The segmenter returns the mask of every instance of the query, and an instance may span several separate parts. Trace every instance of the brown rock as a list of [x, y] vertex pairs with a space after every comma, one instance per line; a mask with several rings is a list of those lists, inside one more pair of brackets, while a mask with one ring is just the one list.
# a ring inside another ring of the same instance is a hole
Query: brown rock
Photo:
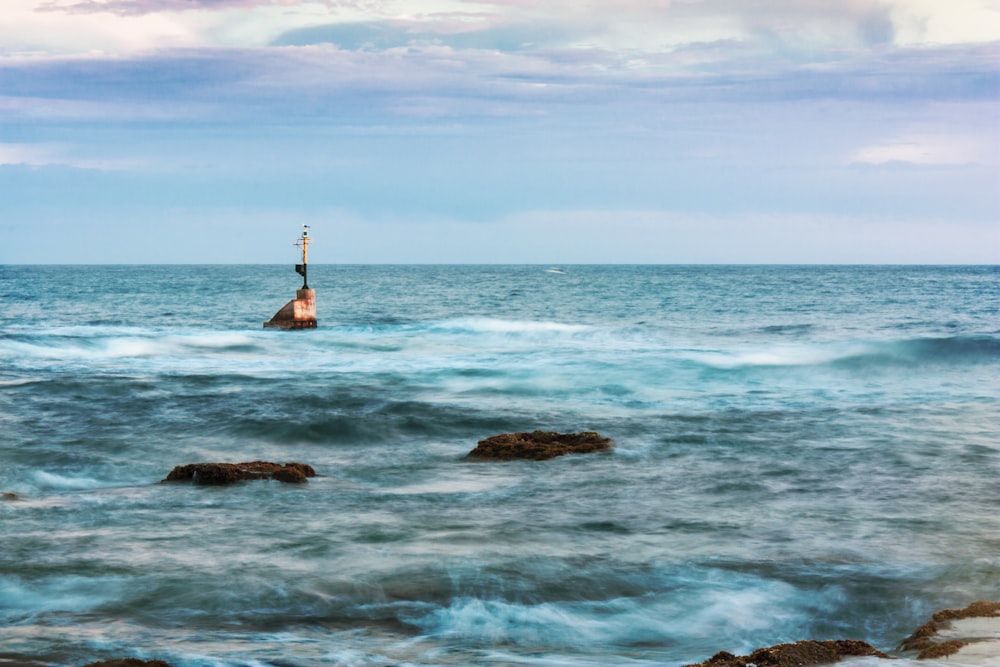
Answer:
[[524, 432], [502, 434], [479, 441], [476, 448], [469, 452], [468, 458], [506, 461], [516, 459], [545, 460], [567, 454], [596, 452], [611, 449], [612, 440], [590, 431], [566, 434], [536, 430], [530, 433]]
[[939, 643], [933, 643], [921, 650], [917, 657], [920, 660], [942, 658], [956, 653], [968, 643], [958, 639], [952, 639]]
[[812, 665], [823, 665], [839, 662], [843, 657], [856, 656], [872, 656], [890, 659], [892, 658], [864, 641], [854, 640], [821, 641], [805, 640], [799, 642], [780, 644], [767, 648], [758, 649], [749, 655], [740, 657], [724, 652], [718, 653], [707, 661], [687, 667], [773, 667], [804, 667]]
[[15, 493], [11, 492], [3, 492], [0, 496], [3, 500], [11, 501], [18, 500], [19, 496]]
[[919, 651], [918, 659], [929, 659], [948, 656], [956, 652], [968, 643], [958, 639], [942, 641], [938, 638], [938, 632], [942, 629], [949, 627], [951, 621], [970, 618], [989, 617], [1000, 617], [1000, 602], [980, 600], [972, 603], [963, 609], [946, 609], [936, 612], [930, 621], [921, 626], [912, 634], [900, 643], [899, 648], [904, 651]]
[[151, 660], [145, 661], [135, 658], [123, 658], [121, 659], [113, 659], [93, 662], [83, 666], [86, 667], [172, 667], [167, 663], [160, 660]]
[[190, 481], [202, 485], [224, 485], [246, 480], [273, 479], [288, 483], [305, 483], [307, 477], [315, 477], [315, 471], [310, 465], [292, 462], [281, 465], [276, 463], [260, 461], [239, 463], [200, 463], [176, 466], [162, 482]]
[[743, 658], [739, 657], [727, 652], [723, 651], [714, 655], [707, 661], [700, 664], [704, 667], [746, 667], [746, 663]]
[[962, 609], [948, 609], [942, 610], [934, 614], [932, 618], [935, 623], [944, 623], [948, 621], [970, 618], [989, 617], [996, 617], [1000, 616], [1000, 602], [979, 600]]

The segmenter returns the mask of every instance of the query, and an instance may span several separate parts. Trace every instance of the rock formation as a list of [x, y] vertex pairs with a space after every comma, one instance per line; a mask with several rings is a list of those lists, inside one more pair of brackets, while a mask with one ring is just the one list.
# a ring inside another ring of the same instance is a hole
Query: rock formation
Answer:
[[[898, 650], [905, 653], [919, 652], [916, 660], [928, 660], [951, 656], [956, 665], [968, 664], [991, 665], [999, 662], [982, 662], [983, 656], [1000, 658], [1000, 603], [980, 600], [963, 609], [945, 609], [934, 614], [931, 621], [923, 625], [899, 645]], [[872, 656], [888, 659], [894, 658], [863, 641], [851, 640], [825, 641], [806, 640], [758, 649], [746, 656], [736, 656], [725, 651], [717, 653], [706, 661], [686, 667], [802, 667], [835, 663], [846, 657], [857, 656]], [[967, 656], [972, 662], [963, 662], [962, 648], [975, 644], [976, 655]], [[985, 620], [985, 624], [972, 623]]]
[[135, 658], [119, 658], [93, 662], [83, 666], [86, 667], [172, 667], [167, 663], [160, 660], [151, 660], [145, 661]]
[[900, 643], [899, 649], [906, 652], [918, 652], [917, 659], [934, 659], [953, 655], [966, 646], [977, 641], [987, 641], [988, 638], [977, 636], [942, 636], [943, 631], [952, 630], [956, 621], [978, 618], [1000, 618], [1000, 602], [979, 600], [962, 609], [946, 609], [935, 613], [930, 621], [921, 626], [911, 635]]
[[306, 464], [291, 462], [281, 465], [276, 463], [260, 461], [239, 463], [199, 463], [176, 466], [162, 482], [173, 482], [188, 481], [202, 485], [224, 485], [246, 480], [272, 479], [288, 483], [305, 483], [308, 477], [314, 477], [316, 473], [312, 467]]
[[530, 433], [524, 432], [501, 434], [479, 441], [476, 448], [469, 452], [468, 458], [506, 461], [516, 459], [546, 460], [566, 454], [594, 452], [611, 449], [612, 440], [590, 431], [566, 434], [536, 430]]
[[842, 658], [852, 656], [873, 656], [892, 659], [866, 642], [854, 640], [820, 641], [806, 640], [792, 643], [779, 644], [768, 648], [761, 648], [746, 656], [736, 656], [727, 652], [721, 652], [704, 662], [689, 667], [800, 667], [829, 664], [839, 662]]

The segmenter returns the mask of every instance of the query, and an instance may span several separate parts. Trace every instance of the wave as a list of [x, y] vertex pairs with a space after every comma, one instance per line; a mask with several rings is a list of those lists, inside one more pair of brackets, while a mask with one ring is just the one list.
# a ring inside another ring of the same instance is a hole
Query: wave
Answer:
[[81, 476], [66, 476], [38, 470], [32, 473], [32, 477], [38, 486], [43, 489], [58, 490], [86, 490], [102, 488], [109, 486], [109, 483], [94, 478]]
[[468, 317], [443, 320], [429, 325], [431, 331], [513, 334], [577, 333], [590, 330], [591, 326], [574, 324], [569, 324], [552, 321], [511, 320], [483, 317]]
[[909, 339], [891, 342], [873, 343], [865, 350], [836, 359], [834, 363], [847, 366], [866, 365], [918, 365], [942, 363], [959, 363], [963, 364], [996, 363], [1000, 360], [1000, 338], [989, 336], [956, 336], [950, 337]]
[[259, 352], [264, 349], [257, 340], [247, 334], [227, 332], [205, 333], [163, 333], [121, 328], [108, 330], [80, 328], [33, 333], [0, 334], [0, 358], [79, 362], [206, 353], [227, 354], [243, 354]]
[[[390, 443], [414, 437], [451, 438], [468, 438], [470, 433], [487, 435], [514, 429], [518, 426], [515, 416], [501, 416], [486, 410], [413, 401], [391, 401], [366, 403], [365, 397], [347, 396], [345, 402], [315, 397], [296, 396], [274, 406], [275, 414], [262, 412], [231, 418], [227, 427], [237, 436], [280, 442], [298, 442], [324, 444], [333, 442], [372, 443]], [[288, 418], [289, 413], [301, 415], [297, 418]]]
[[747, 652], [767, 643], [776, 619], [781, 618], [786, 640], [808, 635], [817, 609], [842, 603], [842, 592], [835, 587], [821, 591], [807, 591], [786, 582], [717, 570], [682, 567], [673, 572], [648, 572], [641, 586], [628, 585], [617, 596], [614, 591], [615, 577], [601, 577], [599, 587], [608, 597], [553, 599], [520, 599], [516, 596], [460, 595], [421, 614], [412, 615], [402, 610], [401, 619], [435, 638], [481, 645], [512, 646], [533, 649], [579, 649], [605, 652], [609, 646], [624, 651], [632, 647], [683, 647], [694, 658], [704, 651], [705, 656], [718, 649], [718, 644], [699, 647], [705, 638], [728, 637], [730, 651]]
[[754, 367], [781, 367], [826, 366], [854, 369], [894, 366], [918, 366], [934, 364], [993, 364], [1000, 361], [1000, 339], [992, 336], [956, 336], [936, 338], [919, 338], [888, 341], [790, 345], [734, 351], [722, 350], [701, 351], [697, 350], [680, 352], [678, 358], [719, 369], [742, 369]]
[[124, 585], [124, 579], [106, 576], [97, 578], [82, 576], [68, 575], [51, 577], [39, 581], [23, 580], [16, 576], [0, 576], [0, 599], [4, 600], [0, 608], [0, 619], [15, 623], [38, 614], [48, 612], [84, 612], [96, 608], [121, 595]]

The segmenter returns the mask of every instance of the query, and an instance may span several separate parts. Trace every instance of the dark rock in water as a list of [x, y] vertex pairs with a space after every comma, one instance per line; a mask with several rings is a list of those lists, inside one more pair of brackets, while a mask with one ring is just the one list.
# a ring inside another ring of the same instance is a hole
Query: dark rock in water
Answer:
[[864, 641], [848, 640], [825, 641], [805, 640], [792, 643], [780, 644], [767, 648], [758, 649], [749, 655], [740, 657], [726, 652], [719, 652], [707, 661], [687, 667], [800, 667], [838, 663], [843, 657], [862, 656], [872, 656], [888, 659], [892, 658]]
[[3, 492], [0, 496], [3, 500], [10, 501], [18, 500], [19, 496], [15, 493], [11, 492]]
[[746, 662], [742, 657], [738, 657], [730, 653], [723, 651], [716, 654], [706, 661], [700, 664], [701, 667], [746, 667]]
[[[883, 653], [869, 643], [852, 639], [844, 639], [837, 641], [817, 641], [809, 640], [758, 649], [749, 655], [737, 656], [724, 651], [717, 653], [707, 660], [687, 667], [804, 667], [810, 665], [828, 665], [850, 656], [870, 656], [892, 660], [892, 656]], [[995, 629], [972, 628], [971, 635], [966, 640], [940, 637], [939, 631], [950, 628], [952, 622], [970, 618], [1000, 618], [1000, 603], [980, 600], [963, 609], [945, 609], [935, 614], [930, 621], [921, 626], [911, 635], [902, 641], [899, 647], [901, 651], [919, 651], [918, 660], [931, 660], [951, 655], [972, 642], [986, 642], [997, 643]], [[995, 652], [989, 655], [999, 655]]]
[[224, 485], [246, 480], [274, 479], [286, 483], [305, 483], [308, 477], [315, 477], [315, 471], [310, 465], [292, 462], [281, 465], [276, 463], [260, 461], [239, 463], [199, 463], [176, 466], [162, 482], [190, 481], [196, 484], [207, 485]]
[[[960, 639], [943, 639], [938, 635], [941, 630], [951, 627], [952, 621], [974, 618], [987, 618], [1000, 617], [1000, 602], [979, 600], [962, 609], [945, 609], [935, 613], [930, 621], [921, 626], [911, 635], [902, 641], [899, 646], [900, 650], [908, 652], [913, 651], [918, 652], [917, 660], [942, 658], [956, 653], [971, 642]], [[973, 642], [982, 638], [973, 638]]]
[[568, 434], [536, 430], [530, 433], [524, 432], [502, 434], [479, 441], [476, 448], [468, 454], [468, 458], [506, 461], [516, 459], [545, 460], [567, 454], [596, 452], [611, 449], [612, 440], [590, 431]]
[[172, 667], [167, 663], [160, 660], [150, 660], [146, 661], [135, 658], [125, 658], [121, 659], [114, 659], [92, 662], [82, 667]]

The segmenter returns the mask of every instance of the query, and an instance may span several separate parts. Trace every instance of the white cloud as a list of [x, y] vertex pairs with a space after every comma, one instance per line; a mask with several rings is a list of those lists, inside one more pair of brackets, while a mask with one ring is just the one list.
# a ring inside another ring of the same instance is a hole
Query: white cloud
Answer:
[[[786, 57], [832, 49], [866, 48], [875, 45], [956, 44], [1000, 40], [1000, 8], [991, 0], [846, 0], [834, 4], [811, 0], [627, 0], [581, 3], [571, 0], [550, 0], [546, 2], [474, 2], [467, 0], [65, 0], [4, 0], [0, 13], [0, 41], [5, 52], [82, 53], [94, 50], [120, 54], [179, 46], [263, 46], [294, 30], [376, 23], [394, 26], [398, 34], [453, 36], [494, 32], [504, 44], [527, 44], [532, 48], [585, 48], [629, 52], [665, 52], [689, 44], [734, 40], [764, 44]], [[477, 44], [473, 38], [462, 43]]]
[[167, 14], [155, 14], [140, 16], [120, 16], [112, 14], [69, 14], [53, 11], [41, 11], [45, 6], [36, 0], [5, 0], [0, 13], [0, 57], [23, 54], [40, 55], [68, 55], [97, 52], [128, 53], [163, 47], [183, 47], [197, 45], [200, 40], [195, 30], [180, 17]]
[[954, 166], [980, 164], [998, 164], [997, 148], [989, 138], [949, 134], [926, 135], [908, 134], [886, 139], [861, 148], [852, 155], [848, 162], [877, 165], [892, 163], [904, 163], [918, 165]]
[[127, 169], [137, 164], [135, 160], [81, 155], [81, 148], [68, 145], [50, 143], [44, 144], [11, 143], [0, 143], [0, 165], [15, 165], [35, 167], [52, 166], [68, 166], [87, 169], [118, 170]]
[[1000, 5], [993, 0], [887, 0], [892, 9], [892, 14], [896, 30], [896, 43], [900, 45], [935, 44], [954, 44], [995, 41], [1000, 39]]
[[0, 145], [0, 165], [20, 165], [39, 166], [53, 163], [54, 150], [50, 147], [41, 145], [8, 143]]

